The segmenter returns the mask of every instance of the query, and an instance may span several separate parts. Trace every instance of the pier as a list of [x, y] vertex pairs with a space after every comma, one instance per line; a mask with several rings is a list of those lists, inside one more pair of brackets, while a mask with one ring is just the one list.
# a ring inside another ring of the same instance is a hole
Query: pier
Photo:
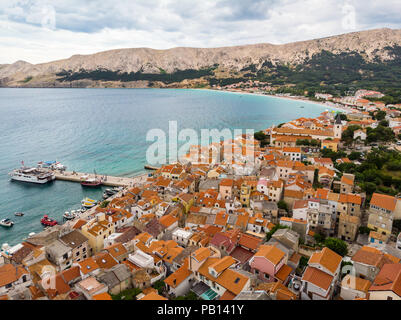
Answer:
[[57, 180], [81, 183], [82, 179], [82, 175], [90, 179], [102, 177], [102, 185], [106, 186], [119, 187], [130, 187], [134, 186], [139, 183], [145, 183], [147, 176], [146, 174], [139, 175], [135, 177], [120, 177], [105, 175], [97, 174], [95, 177], [95, 174], [77, 172], [73, 171], [53, 171]]

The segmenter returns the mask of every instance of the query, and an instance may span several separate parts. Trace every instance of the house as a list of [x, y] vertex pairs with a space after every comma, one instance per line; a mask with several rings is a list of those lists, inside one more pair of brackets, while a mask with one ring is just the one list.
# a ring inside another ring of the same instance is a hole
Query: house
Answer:
[[400, 260], [393, 260], [396, 258], [384, 253], [376, 248], [368, 246], [363, 246], [353, 255], [351, 259], [353, 263], [355, 270], [355, 275], [363, 279], [373, 281], [381, 269], [384, 264], [390, 264]]
[[189, 291], [193, 283], [194, 279], [193, 273], [188, 268], [188, 257], [181, 267], [167, 277], [164, 281], [169, 295], [172, 295], [176, 297], [186, 295]]
[[231, 179], [222, 179], [219, 184], [219, 192], [221, 199], [231, 199], [233, 195], [233, 189], [234, 181]]
[[[233, 298], [242, 292], [250, 288], [250, 278], [247, 276], [231, 268], [229, 268], [235, 264], [235, 260], [229, 256], [222, 258], [217, 258], [209, 257], [203, 260], [203, 262], [194, 274], [195, 279], [200, 283], [203, 288], [203, 290], [196, 293], [205, 300], [213, 300], [225, 296], [229, 296]], [[192, 260], [195, 259], [191, 256]]]
[[111, 256], [119, 263], [121, 263], [127, 259], [128, 255], [128, 251], [122, 243], [117, 242], [117, 243], [114, 244], [105, 248], [104, 247], [104, 251], [108, 253]]
[[284, 156], [290, 160], [293, 161], [301, 161], [301, 148], [299, 147], [284, 147], [282, 150]]
[[60, 240], [56, 240], [49, 244], [46, 248], [46, 257], [48, 260], [56, 265], [59, 271], [61, 271], [67, 268], [71, 267], [71, 266], [73, 262], [72, 255], [72, 249], [70, 246], [66, 245]]
[[352, 174], [346, 173], [345, 172], [341, 178], [340, 191], [340, 192], [345, 194], [352, 193], [354, 188], [354, 184], [355, 176]]
[[11, 264], [5, 264], [0, 267], [0, 295], [4, 295], [27, 288], [32, 285], [32, 282], [30, 274], [24, 267], [20, 266], [15, 266]]
[[98, 277], [98, 280], [106, 285], [109, 293], [114, 295], [118, 294], [123, 291], [132, 287], [132, 283], [131, 279], [132, 275], [128, 267], [124, 264], [118, 264], [113, 267]]
[[354, 133], [353, 138], [354, 140], [359, 139], [363, 141], [365, 141], [367, 137], [366, 130], [362, 129], [357, 129], [359, 130], [355, 130]]
[[107, 293], [108, 289], [108, 288], [105, 284], [101, 283], [93, 277], [89, 277], [77, 283], [74, 288], [76, 291], [82, 293], [88, 300], [92, 300], [94, 296], [103, 293]]
[[340, 297], [344, 300], [354, 300], [358, 298], [367, 298], [368, 296], [368, 291], [371, 285], [371, 281], [357, 277], [353, 276], [354, 275], [347, 274], [343, 279], [341, 282], [341, 288]]
[[327, 140], [323, 140], [321, 145], [322, 149], [330, 149], [335, 152], [339, 151], [338, 150], [339, 139], [325, 139]]
[[313, 254], [309, 260], [308, 265], [302, 277], [301, 282], [302, 282], [300, 291], [302, 300], [330, 300], [332, 297], [339, 277], [342, 257], [330, 249], [326, 247], [319, 252]]
[[67, 234], [60, 237], [60, 241], [65, 245], [70, 247], [71, 249], [73, 262], [81, 261], [82, 260], [87, 258], [89, 253], [89, 243], [88, 238], [83, 235], [81, 231], [77, 230], [73, 230], [73, 231]]
[[286, 263], [288, 261], [288, 257], [285, 252], [284, 252], [275, 246], [269, 245], [261, 245], [255, 255], [250, 259], [249, 264], [252, 273], [256, 274], [261, 281], [268, 282], [272, 282], [279, 281], [285, 284], [287, 283], [289, 274], [293, 271]]
[[188, 245], [190, 240], [194, 233], [190, 230], [185, 229], [181, 228], [176, 228], [172, 234], [172, 240], [176, 241], [179, 244], [183, 246], [187, 246]]
[[166, 231], [171, 231], [175, 230], [178, 226], [178, 218], [171, 214], [168, 214], [163, 216], [159, 219], [159, 223], [163, 226]]
[[387, 235], [384, 235], [374, 231], [371, 231], [369, 234], [368, 241], [371, 246], [380, 247], [384, 247], [388, 240], [388, 239]]
[[88, 238], [91, 254], [94, 254], [101, 251], [104, 247], [104, 240], [113, 233], [115, 232], [115, 225], [105, 219], [105, 213], [98, 213], [96, 217], [81, 227], [81, 230], [84, 236]]
[[375, 278], [369, 290], [369, 300], [401, 300], [401, 266], [400, 262], [395, 264], [385, 264]]
[[395, 197], [383, 194], [373, 193], [372, 198], [370, 202], [369, 214], [368, 225], [369, 228], [375, 231], [388, 236], [391, 234], [393, 221], [394, 217], [394, 213], [396, 209], [398, 201]]

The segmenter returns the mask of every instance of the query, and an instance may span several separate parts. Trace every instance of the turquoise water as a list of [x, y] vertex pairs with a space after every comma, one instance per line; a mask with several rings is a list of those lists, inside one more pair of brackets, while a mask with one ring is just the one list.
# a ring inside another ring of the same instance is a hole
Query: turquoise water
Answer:
[[[1, 134], [0, 153], [0, 218], [10, 218], [16, 223], [12, 229], [0, 228], [0, 245], [5, 242], [15, 244], [19, 242], [31, 232], [38, 232], [42, 230], [40, 219], [44, 213], [61, 221], [63, 212], [79, 208], [80, 201], [86, 196], [101, 199], [102, 191], [84, 189], [78, 184], [59, 181], [43, 186], [10, 181], [7, 173], [20, 166], [21, 160], [27, 165], [35, 165], [40, 161], [56, 160], [66, 165], [68, 169], [83, 172], [91, 172], [95, 169], [100, 174], [130, 176], [142, 172], [147, 148], [153, 142], [146, 142], [146, 132], [153, 128], [161, 128], [167, 132], [169, 120], [177, 120], [179, 129], [190, 128], [197, 130], [204, 129], [253, 129], [258, 130], [299, 117], [315, 117], [327, 108], [310, 103], [253, 95], [228, 93], [206, 90], [154, 89], [14, 89], [2, 88], [0, 92], [0, 130]], [[16, 211], [25, 212], [25, 217], [14, 217]]]

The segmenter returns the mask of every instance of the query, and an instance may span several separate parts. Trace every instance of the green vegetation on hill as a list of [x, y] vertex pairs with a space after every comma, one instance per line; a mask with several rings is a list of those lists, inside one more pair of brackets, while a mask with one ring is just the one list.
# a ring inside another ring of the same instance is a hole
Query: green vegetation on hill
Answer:
[[375, 149], [366, 155], [366, 159], [359, 165], [352, 163], [335, 164], [335, 167], [342, 173], [350, 173], [355, 175], [356, 182], [367, 195], [368, 200], [370, 200], [372, 194], [375, 192], [383, 193], [391, 195], [395, 195], [401, 192], [401, 175], [400, 171], [401, 167], [401, 155], [399, 152], [382, 147]]
[[166, 83], [180, 82], [187, 79], [196, 79], [207, 76], [212, 76], [218, 65], [208, 68], [197, 70], [191, 69], [183, 70], [179, 70], [172, 73], [168, 73], [162, 69], [160, 69], [160, 73], [155, 73], [131, 72], [130, 73], [117, 71], [112, 71], [105, 69], [99, 69], [92, 71], [87, 71], [82, 69], [77, 72], [67, 71], [63, 71], [56, 74], [59, 78], [58, 80], [63, 82], [68, 81], [82, 80], [84, 79], [98, 81], [121, 81], [123, 82], [145, 80], [150, 81], [160, 81]]

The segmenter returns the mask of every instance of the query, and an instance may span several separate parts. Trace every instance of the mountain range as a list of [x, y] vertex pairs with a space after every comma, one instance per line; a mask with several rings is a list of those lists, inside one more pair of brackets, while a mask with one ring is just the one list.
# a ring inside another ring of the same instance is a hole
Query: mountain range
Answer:
[[401, 69], [401, 29], [396, 30], [386, 28], [351, 33], [323, 38], [280, 45], [268, 44], [260, 44], [213, 48], [197, 48], [181, 47], [164, 50], [158, 50], [146, 48], [120, 49], [101, 52], [89, 55], [75, 55], [67, 59], [38, 64], [33, 64], [23, 61], [18, 61], [12, 64], [0, 64], [0, 86], [5, 87], [208, 87], [212, 85], [221, 85], [250, 80], [266, 81], [275, 85], [292, 85], [302, 87], [328, 87], [326, 88], [361, 86], [371, 88], [400, 87]]

